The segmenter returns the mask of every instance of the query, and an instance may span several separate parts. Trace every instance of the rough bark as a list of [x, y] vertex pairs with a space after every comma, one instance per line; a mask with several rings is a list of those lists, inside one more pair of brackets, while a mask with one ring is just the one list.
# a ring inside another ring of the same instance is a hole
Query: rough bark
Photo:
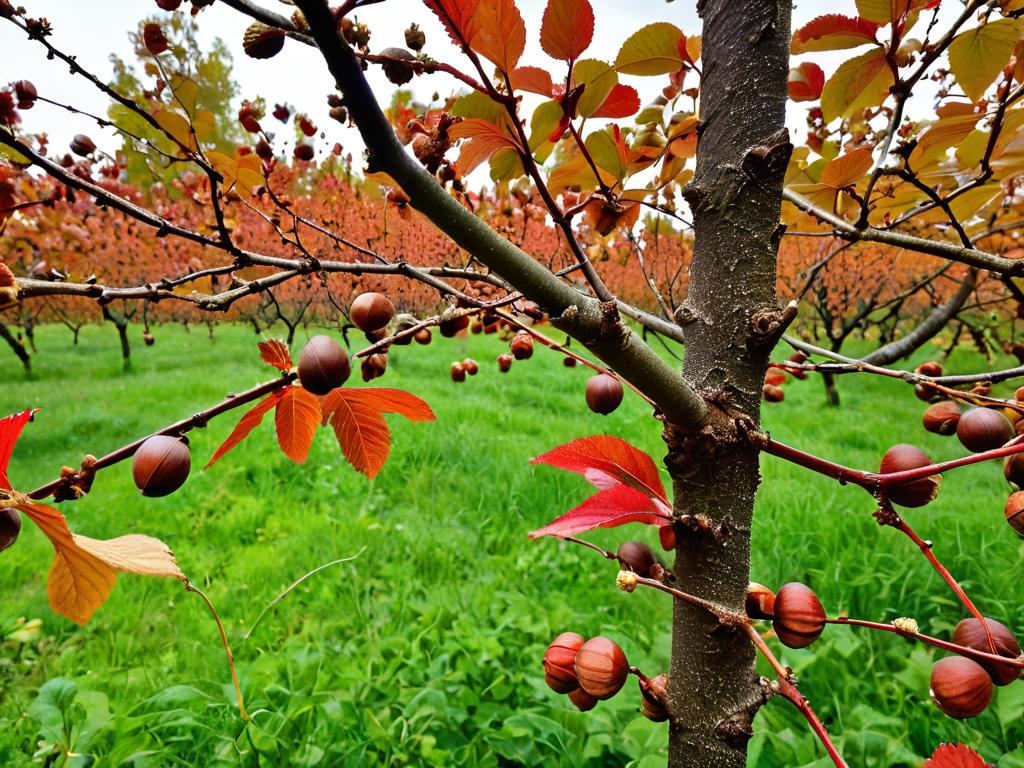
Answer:
[[[730, 414], [756, 428], [759, 418], [760, 395], [769, 352], [781, 332], [786, 316], [776, 304], [776, 262], [783, 173], [792, 148], [783, 129], [790, 34], [790, 3], [783, 0], [704, 0], [697, 8], [704, 21], [701, 122], [695, 175], [684, 193], [693, 210], [695, 239], [688, 301], [678, 316], [684, 328], [686, 352], [683, 374], [689, 383]], [[715, 534], [689, 533], [679, 525], [675, 573], [682, 590], [741, 611], [749, 574], [750, 534], [755, 491], [759, 482], [759, 453], [744, 440], [741, 431], [720, 428], [687, 435], [666, 431], [669, 452], [666, 461], [673, 479], [677, 511], [709, 519]], [[754, 649], [742, 634], [721, 629], [707, 612], [676, 601], [669, 688], [671, 708], [669, 764], [671, 768], [738, 768], [745, 765], [752, 718], [763, 698], [754, 664]]]

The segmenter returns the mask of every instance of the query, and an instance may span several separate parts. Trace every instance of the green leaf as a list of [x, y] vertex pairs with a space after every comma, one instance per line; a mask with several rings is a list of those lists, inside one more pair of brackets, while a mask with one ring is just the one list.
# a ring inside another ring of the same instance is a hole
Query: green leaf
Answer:
[[577, 105], [577, 116], [584, 118], [590, 117], [600, 108], [611, 91], [618, 82], [618, 77], [615, 69], [603, 61], [592, 59], [585, 59], [577, 62], [573, 69], [573, 82], [577, 85], [584, 85], [584, 90]]
[[948, 53], [951, 71], [967, 96], [973, 101], [978, 101], [1009, 61], [1021, 33], [1021, 21], [1017, 19], [999, 19], [957, 35], [949, 46]]
[[625, 74], [648, 76], [668, 74], [679, 70], [684, 63], [684, 59], [680, 52], [680, 43], [686, 43], [681, 29], [668, 22], [657, 22], [641, 28], [624, 42], [616, 58], [615, 65], [617, 70]]

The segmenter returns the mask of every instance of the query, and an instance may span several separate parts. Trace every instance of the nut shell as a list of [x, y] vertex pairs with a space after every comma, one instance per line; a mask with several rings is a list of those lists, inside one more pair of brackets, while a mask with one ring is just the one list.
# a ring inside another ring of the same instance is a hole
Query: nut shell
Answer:
[[574, 663], [577, 678], [582, 689], [598, 699], [608, 699], [615, 695], [622, 687], [625, 682], [629, 668], [628, 662], [622, 649], [613, 641], [606, 637], [598, 636], [587, 641], [577, 652]]
[[460, 362], [451, 362], [450, 371], [450, 375], [453, 382], [464, 382], [466, 378], [466, 373], [464, 365]]
[[953, 400], [945, 400], [933, 404], [926, 410], [922, 418], [922, 423], [925, 430], [940, 435], [947, 436], [955, 433], [961, 416], [960, 406]]
[[0, 553], [14, 545], [20, 533], [22, 523], [20, 514], [17, 510], [9, 508], [0, 509]]
[[376, 331], [386, 327], [395, 315], [395, 308], [392, 302], [382, 294], [374, 292], [362, 293], [354, 299], [350, 306], [349, 315], [352, 324], [362, 331]]
[[1020, 489], [1024, 488], [1024, 453], [1018, 453], [1006, 457], [1003, 462], [1003, 466], [1004, 476], [1008, 482]]
[[765, 401], [775, 403], [784, 401], [785, 393], [781, 387], [771, 384], [765, 384], [762, 390], [762, 394]]
[[514, 358], [518, 360], [523, 360], [528, 359], [533, 356], [534, 346], [533, 338], [527, 333], [521, 332], [516, 334], [510, 343], [510, 350]]
[[548, 647], [544, 655], [543, 664], [545, 671], [545, 680], [549, 687], [557, 693], [566, 694], [579, 688], [574, 665], [576, 654], [584, 644], [584, 638], [576, 632], [565, 632], [556, 637]]
[[467, 375], [473, 376], [477, 374], [479, 367], [476, 361], [471, 358], [467, 358], [462, 361], [462, 365]]
[[632, 541], [626, 541], [621, 544], [616, 553], [620, 566], [633, 572], [642, 577], [650, 577], [652, 568], [659, 563], [651, 547], [642, 542]]
[[376, 353], [363, 359], [361, 363], [361, 376], [364, 382], [368, 382], [384, 375], [387, 367], [387, 358], [386, 354], [380, 353]]
[[248, 26], [243, 37], [243, 50], [249, 56], [256, 59], [268, 59], [276, 55], [282, 50], [285, 39], [284, 31], [256, 21]]
[[962, 445], [969, 450], [976, 453], [1000, 447], [1014, 436], [1014, 427], [1003, 414], [995, 410], [984, 408], [975, 408], [962, 415], [957, 426], [956, 434]]
[[318, 335], [311, 338], [301, 352], [297, 368], [300, 381], [305, 389], [315, 395], [327, 395], [332, 389], [342, 386], [352, 373], [347, 351], [334, 339], [325, 335]]
[[1019, 536], [1024, 537], [1024, 491], [1018, 491], [1009, 497], [1005, 506], [1005, 516], [1008, 523], [1017, 533]]
[[191, 464], [188, 444], [182, 438], [166, 435], [155, 435], [146, 439], [133, 456], [132, 471], [134, 482], [145, 497], [162, 497], [174, 492], [184, 483], [188, 476]]
[[[912, 508], [926, 505], [936, 497], [941, 483], [941, 475], [932, 475], [927, 477], [887, 487], [886, 491], [889, 499], [894, 503], [904, 507]], [[928, 466], [933, 463], [925, 453], [912, 445], [899, 444], [890, 448], [883, 457], [880, 467], [880, 473], [885, 474], [910, 470]]]
[[581, 688], [578, 688], [568, 693], [568, 697], [573, 704], [582, 712], [591, 711], [597, 704], [599, 699], [591, 695]]
[[955, 719], [964, 719], [977, 716], [987, 707], [993, 696], [993, 683], [985, 669], [971, 659], [955, 656], [941, 659], [933, 666], [930, 682], [932, 699], [943, 713]]
[[639, 685], [642, 696], [642, 712], [645, 717], [654, 722], [663, 722], [669, 718], [668, 708], [667, 675], [663, 673], [653, 678], [639, 678]]
[[502, 373], [506, 373], [510, 370], [513, 360], [512, 356], [508, 354], [502, 354], [497, 357], [498, 368]]
[[622, 401], [624, 392], [621, 382], [617, 379], [607, 374], [601, 373], [590, 378], [586, 385], [585, 396], [588, 407], [596, 413], [606, 415], [614, 411]]
[[774, 605], [773, 626], [778, 637], [783, 644], [792, 648], [802, 648], [811, 645], [821, 634], [824, 629], [826, 615], [820, 600], [810, 588], [800, 582], [792, 582], [781, 587], [775, 597]]
[[768, 587], [751, 581], [748, 585], [745, 600], [745, 609], [748, 616], [754, 619], [773, 619], [776, 596]]
[[429, 345], [432, 340], [432, 334], [429, 328], [423, 328], [416, 332], [413, 338], [418, 344], [425, 345]]
[[935, 377], [941, 376], [943, 370], [941, 365], [934, 361], [928, 361], [918, 366], [914, 372], [924, 376]]
[[[973, 617], [962, 620], [955, 629], [953, 635], [953, 643], [987, 653], [992, 653], [985, 631], [980, 621]], [[1014, 659], [1021, 656], [1021, 648], [1013, 633], [1004, 625], [992, 619], [985, 618], [999, 655]], [[1010, 684], [1020, 676], [1022, 670], [1018, 667], [980, 660], [976, 662], [986, 670], [996, 685], [1003, 686]]]

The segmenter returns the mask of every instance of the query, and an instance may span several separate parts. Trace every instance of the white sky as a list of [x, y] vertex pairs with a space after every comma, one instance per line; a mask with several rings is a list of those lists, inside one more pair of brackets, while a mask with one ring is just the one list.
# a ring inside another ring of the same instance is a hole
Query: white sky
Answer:
[[[346, 129], [327, 117], [326, 95], [334, 86], [317, 51], [290, 40], [281, 56], [268, 60], [253, 60], [242, 53], [241, 38], [249, 19], [217, 1], [199, 15], [201, 43], [220, 36], [234, 53], [234, 75], [244, 97], [264, 96], [269, 106], [285, 101], [310, 114], [319, 128], [327, 132], [327, 147], [337, 140], [358, 158], [362, 148], [355, 129]], [[54, 26], [53, 43], [63, 51], [77, 56], [82, 66], [106, 80], [111, 76], [110, 53], [135, 61], [128, 34], [145, 15], [164, 15], [152, 0], [19, 0], [31, 15], [47, 17]], [[70, 77], [63, 63], [46, 60], [44, 50], [11, 24], [0, 21], [0, 84], [23, 78], [33, 81], [41, 95], [105, 116], [107, 100], [81, 77]], [[643, 25], [658, 20], [672, 21], [687, 34], [700, 34], [694, 0], [592, 0], [597, 18], [594, 41], [586, 55], [612, 61], [625, 37]], [[466, 62], [421, 0], [391, 0], [359, 10], [357, 17], [372, 28], [371, 50], [404, 45], [403, 32], [410, 22], [418, 22], [427, 35], [426, 51], [435, 58], [465, 68]], [[50, 134], [52, 154], [62, 153], [74, 133], [87, 133], [102, 147], [120, 146], [110, 131], [106, 137], [91, 120], [39, 102], [32, 110], [22, 112], [24, 131]], [[539, 27], [546, 0], [521, 0], [517, 1], [527, 25], [527, 50], [521, 62], [550, 68], [554, 63], [538, 47]], [[794, 28], [823, 13], [855, 14], [854, 0], [799, 1], [794, 8]], [[435, 91], [446, 97], [458, 83], [444, 74], [416, 77], [409, 86], [423, 102]], [[795, 139], [804, 136], [805, 105], [793, 105], [788, 123]], [[376, 66], [368, 73], [375, 90], [386, 100], [394, 89]], [[842, 50], [836, 54], [815, 54], [828, 75], [835, 64], [853, 54]], [[640, 88], [642, 102], [647, 102], [653, 78], [623, 78]], [[287, 15], [293, 9], [277, 0], [262, 0], [265, 7]], [[263, 125], [278, 127], [270, 117]]]

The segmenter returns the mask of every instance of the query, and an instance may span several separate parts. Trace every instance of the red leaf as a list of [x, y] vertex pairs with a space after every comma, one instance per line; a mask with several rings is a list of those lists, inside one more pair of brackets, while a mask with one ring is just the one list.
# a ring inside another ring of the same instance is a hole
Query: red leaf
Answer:
[[790, 69], [788, 80], [788, 96], [794, 101], [815, 101], [820, 98], [825, 81], [825, 76], [821, 67], [812, 62], [804, 62], [796, 67]]
[[589, 0], [549, 0], [543, 15], [540, 40], [542, 49], [553, 58], [573, 62], [589, 47], [593, 37], [594, 25], [594, 14]]
[[476, 27], [474, 23], [474, 16], [480, 0], [425, 0], [425, 4], [438, 16], [452, 40], [459, 46], [466, 45], [471, 45], [476, 34]]
[[0, 419], [0, 490], [11, 490], [12, 488], [7, 475], [8, 467], [13, 450], [26, 423], [30, 421], [38, 409], [28, 409], [22, 412]]
[[262, 340], [258, 344], [261, 354], [262, 360], [272, 366], [284, 372], [290, 371], [293, 366], [293, 363], [288, 348], [282, 341], [276, 339]]
[[553, 92], [553, 83], [551, 74], [542, 68], [531, 66], [518, 67], [510, 74], [513, 90], [532, 92], [547, 97], [551, 97]]
[[260, 402], [243, 416], [229, 436], [221, 445], [203, 468], [208, 468], [249, 435], [253, 429], [261, 423], [264, 415], [276, 406], [284, 394], [282, 389], [274, 392]]
[[633, 522], [638, 522], [655, 525], [665, 525], [668, 521], [668, 515], [659, 509], [658, 505], [643, 492], [622, 484], [617, 484], [593, 495], [580, 505], [554, 520], [546, 526], [529, 534], [530, 538], [549, 536], [562, 538], [598, 528], [609, 528]]
[[653, 460], [649, 455], [622, 439], [606, 435], [596, 435], [589, 437], [576, 439], [531, 460], [532, 464], [546, 464], [579, 474], [596, 487], [606, 489], [622, 484], [639, 491], [654, 502], [656, 506], [666, 517], [672, 512], [662, 481]]
[[791, 43], [791, 54], [798, 54], [816, 51], [836, 50], [857, 47], [868, 43], [877, 44], [876, 35], [878, 25], [858, 17], [850, 17], [839, 14], [828, 14], [813, 19], [794, 33]]
[[275, 426], [279, 444], [284, 454], [299, 465], [305, 462], [321, 418], [320, 400], [314, 395], [299, 386], [289, 386], [283, 390], [275, 411]]
[[372, 479], [382, 468], [390, 452], [390, 431], [383, 417], [383, 413], [398, 413], [413, 421], [432, 421], [436, 417], [427, 403], [412, 394], [401, 390], [382, 388], [338, 388], [323, 398], [321, 405], [325, 421], [329, 418], [344, 456], [355, 469]]
[[989, 764], [974, 750], [962, 744], [941, 744], [924, 764], [923, 768], [992, 768]]
[[600, 107], [593, 113], [592, 117], [617, 118], [623, 118], [631, 116], [640, 110], [640, 101], [638, 93], [633, 87], [622, 84], [616, 84]]

